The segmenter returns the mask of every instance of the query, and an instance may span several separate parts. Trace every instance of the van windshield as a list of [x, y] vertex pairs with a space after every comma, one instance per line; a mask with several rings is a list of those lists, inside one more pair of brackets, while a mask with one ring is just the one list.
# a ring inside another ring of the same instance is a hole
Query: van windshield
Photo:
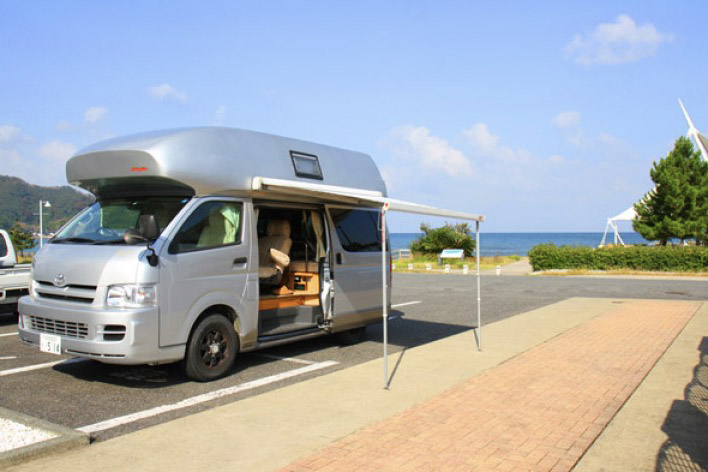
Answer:
[[138, 216], [151, 214], [155, 216], [160, 232], [166, 227], [189, 200], [189, 197], [161, 197], [151, 196], [147, 197], [115, 198], [99, 200], [81, 212], [52, 239], [51, 243], [117, 244], [124, 244], [123, 237], [127, 229], [138, 229]]

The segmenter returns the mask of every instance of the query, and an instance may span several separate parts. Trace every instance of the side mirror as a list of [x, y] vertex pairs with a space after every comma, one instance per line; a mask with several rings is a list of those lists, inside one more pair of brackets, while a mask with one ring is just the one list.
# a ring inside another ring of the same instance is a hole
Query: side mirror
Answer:
[[147, 248], [149, 252], [147, 259], [150, 265], [154, 267], [158, 265], [159, 259], [153, 248], [150, 245], [150, 241], [157, 238], [160, 234], [160, 230], [155, 217], [153, 214], [146, 214], [138, 216], [137, 229], [127, 229], [123, 237], [126, 244], [131, 245], [135, 244], [139, 242], [143, 242], [147, 244]]

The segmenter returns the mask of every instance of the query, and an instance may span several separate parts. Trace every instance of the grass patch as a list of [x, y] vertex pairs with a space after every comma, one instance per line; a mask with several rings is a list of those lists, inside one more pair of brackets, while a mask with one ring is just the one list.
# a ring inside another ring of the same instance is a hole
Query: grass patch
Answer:
[[674, 276], [681, 277], [693, 277], [708, 278], [708, 273], [704, 272], [688, 272], [684, 271], [676, 272], [642, 271], [627, 269], [613, 269], [604, 271], [600, 270], [578, 269], [556, 269], [539, 273], [537, 275], [550, 276], [596, 276], [600, 275], [621, 276], [639, 276], [670, 277]]

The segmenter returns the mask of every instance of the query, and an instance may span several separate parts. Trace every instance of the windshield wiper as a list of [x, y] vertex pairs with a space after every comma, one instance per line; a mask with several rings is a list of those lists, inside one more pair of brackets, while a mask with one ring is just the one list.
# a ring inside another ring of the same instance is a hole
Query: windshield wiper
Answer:
[[92, 243], [96, 242], [92, 239], [81, 237], [69, 237], [65, 238], [58, 238], [51, 240], [51, 243]]
[[119, 244], [125, 244], [125, 242], [123, 238], [118, 238], [120, 239], [107, 240], [97, 241], [92, 244], [96, 245], [100, 245]]

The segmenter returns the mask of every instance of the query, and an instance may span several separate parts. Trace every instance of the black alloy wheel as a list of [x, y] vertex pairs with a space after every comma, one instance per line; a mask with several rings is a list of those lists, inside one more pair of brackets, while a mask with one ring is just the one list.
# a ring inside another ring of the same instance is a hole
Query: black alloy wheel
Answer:
[[239, 349], [238, 337], [230, 320], [221, 314], [212, 314], [201, 320], [193, 332], [187, 347], [186, 355], [183, 362], [185, 373], [189, 378], [199, 381], [206, 381], [213, 380], [222, 376], [232, 367]]

